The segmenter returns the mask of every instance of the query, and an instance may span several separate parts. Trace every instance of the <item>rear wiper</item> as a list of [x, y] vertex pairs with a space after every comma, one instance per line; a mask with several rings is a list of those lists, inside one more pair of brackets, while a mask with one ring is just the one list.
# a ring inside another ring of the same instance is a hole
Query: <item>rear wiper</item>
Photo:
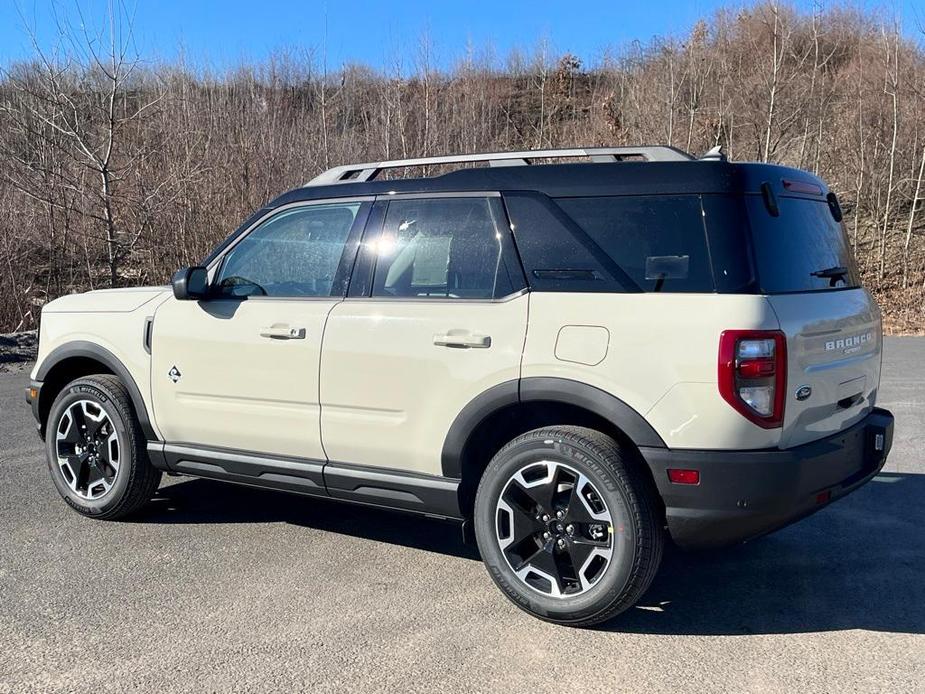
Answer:
[[844, 281], [849, 271], [847, 267], [843, 266], [836, 266], [816, 271], [809, 273], [815, 277], [830, 279], [830, 287], [834, 287], [837, 283], [840, 280]]

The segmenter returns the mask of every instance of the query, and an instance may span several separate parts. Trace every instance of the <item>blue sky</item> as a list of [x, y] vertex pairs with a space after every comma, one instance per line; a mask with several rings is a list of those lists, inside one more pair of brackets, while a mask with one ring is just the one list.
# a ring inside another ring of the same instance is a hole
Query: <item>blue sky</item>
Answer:
[[[656, 35], [684, 33], [698, 18], [711, 14], [717, 7], [741, 5], [741, 1], [695, 0], [609, 0], [605, 2], [558, 0], [467, 0], [392, 0], [384, 3], [365, 0], [118, 0], [133, 14], [138, 47], [145, 58], [172, 58], [181, 51], [193, 63], [221, 68], [249, 60], [259, 60], [278, 48], [314, 47], [319, 56], [326, 45], [327, 65], [333, 69], [345, 62], [365, 63], [377, 67], [391, 66], [399, 55], [406, 70], [418, 54], [422, 35], [428, 35], [435, 49], [434, 63], [445, 68], [465, 54], [467, 43], [481, 49], [490, 44], [501, 57], [516, 47], [530, 53], [544, 37], [554, 51], [571, 51], [587, 62], [594, 62], [608, 46], [617, 46], [636, 39], [645, 42]], [[105, 16], [107, 0], [0, 0], [0, 64], [31, 55], [31, 47], [25, 24], [34, 28], [41, 45], [46, 46], [54, 39], [54, 8], [78, 23], [77, 4], [88, 23], [98, 27]], [[914, 35], [916, 15], [925, 20], [924, 0], [895, 0], [885, 3], [857, 0], [862, 6], [900, 13], [908, 35]], [[800, 5], [813, 6], [805, 0]]]

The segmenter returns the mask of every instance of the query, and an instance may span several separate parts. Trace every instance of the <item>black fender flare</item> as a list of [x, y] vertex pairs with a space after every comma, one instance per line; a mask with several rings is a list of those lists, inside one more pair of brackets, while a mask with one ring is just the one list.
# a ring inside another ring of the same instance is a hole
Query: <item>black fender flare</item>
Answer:
[[[54, 349], [42, 362], [36, 375], [36, 381], [44, 382], [55, 367], [62, 362], [72, 358], [88, 358], [103, 364], [118, 377], [125, 386], [130, 396], [140, 425], [147, 440], [153, 441], [158, 439], [151, 423], [144, 400], [136, 383], [128, 370], [120, 360], [108, 350], [94, 343], [86, 341], [72, 341], [64, 344]], [[43, 395], [40, 389], [40, 398]]]
[[608, 421], [621, 431], [638, 447], [666, 448], [664, 441], [641, 414], [617, 397], [596, 387], [570, 379], [551, 377], [530, 377], [503, 382], [488, 389], [469, 402], [456, 417], [446, 436], [441, 454], [442, 473], [444, 477], [461, 479], [463, 452], [471, 434], [483, 421], [501, 409], [520, 403], [537, 402], [553, 402], [576, 406], [591, 412]]

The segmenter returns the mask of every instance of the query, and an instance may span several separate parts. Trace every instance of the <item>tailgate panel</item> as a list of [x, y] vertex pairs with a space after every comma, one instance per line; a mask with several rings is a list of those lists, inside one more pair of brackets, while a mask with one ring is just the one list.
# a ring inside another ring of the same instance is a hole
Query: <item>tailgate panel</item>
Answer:
[[[882, 341], [879, 309], [867, 290], [858, 289], [774, 295], [767, 297], [787, 337], [788, 374], [784, 422], [780, 446], [785, 449], [831, 435], [854, 424], [866, 415], [875, 405], [880, 372]], [[812, 393], [802, 401], [797, 398], [796, 392], [807, 385]]]

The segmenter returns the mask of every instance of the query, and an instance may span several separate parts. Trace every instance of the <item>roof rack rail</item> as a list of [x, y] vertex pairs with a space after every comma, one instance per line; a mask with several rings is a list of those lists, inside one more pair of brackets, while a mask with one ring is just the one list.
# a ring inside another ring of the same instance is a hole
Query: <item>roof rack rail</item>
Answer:
[[499, 152], [428, 157], [344, 165], [331, 168], [312, 179], [306, 186], [312, 186], [371, 181], [386, 169], [451, 164], [465, 164], [479, 162], [488, 162], [490, 166], [527, 166], [532, 159], [586, 157], [593, 162], [614, 162], [633, 157], [640, 157], [650, 162], [667, 161], [691, 161], [694, 157], [672, 146], [662, 146], [569, 148]]

